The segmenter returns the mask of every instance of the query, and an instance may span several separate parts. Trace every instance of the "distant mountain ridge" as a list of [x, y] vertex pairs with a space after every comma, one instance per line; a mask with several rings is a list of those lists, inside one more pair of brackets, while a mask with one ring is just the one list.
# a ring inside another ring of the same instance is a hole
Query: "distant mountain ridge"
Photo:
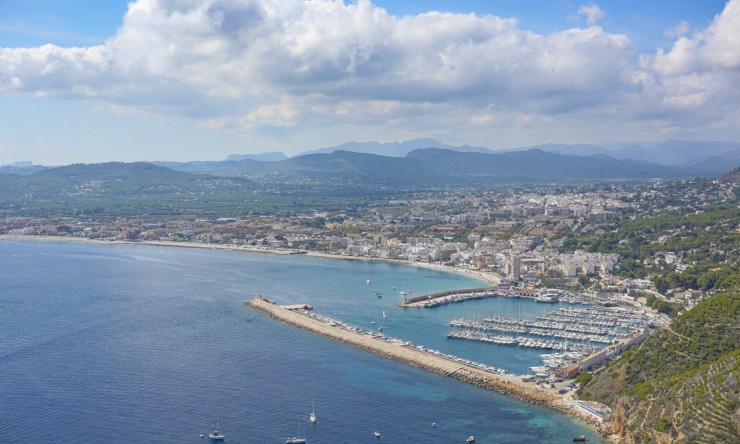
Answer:
[[226, 161], [241, 161], [245, 160], [268, 161], [275, 161], [284, 160], [288, 158], [283, 152], [274, 151], [272, 152], [267, 152], [255, 154], [232, 154], [227, 157]]
[[544, 181], [596, 180], [707, 177], [713, 176], [700, 168], [667, 166], [642, 161], [622, 160], [601, 154], [583, 156], [558, 154], [537, 149], [497, 153], [489, 152], [466, 152], [436, 148], [414, 149], [404, 157], [395, 157], [341, 150], [325, 153], [308, 154], [274, 162], [244, 161], [237, 162], [165, 163], [159, 165], [191, 172], [201, 171], [213, 174], [248, 177], [264, 174], [320, 179], [353, 177], [359, 179], [418, 186], [498, 183], [505, 182], [527, 182], [540, 183]]
[[436, 148], [462, 152], [480, 152], [498, 154], [506, 152], [525, 151], [536, 149], [557, 154], [578, 156], [605, 155], [622, 160], [646, 161], [663, 165], [680, 166], [693, 166], [718, 174], [728, 170], [725, 161], [734, 162], [737, 167], [740, 163], [740, 142], [672, 140], [658, 143], [625, 143], [607, 148], [596, 144], [560, 144], [552, 143], [496, 150], [484, 147], [467, 145], [457, 146], [449, 145], [431, 138], [421, 138], [403, 142], [386, 143], [374, 142], [349, 142], [336, 146], [302, 152], [295, 156], [343, 151], [374, 154], [393, 157], [403, 157], [415, 149]]
[[421, 138], [402, 142], [383, 143], [374, 141], [368, 142], [360, 142], [352, 141], [337, 146], [321, 148], [300, 153], [294, 157], [315, 154], [329, 154], [338, 151], [347, 151], [351, 152], [373, 154], [391, 157], [404, 157], [413, 150], [429, 148], [439, 148], [465, 152], [484, 152], [493, 153], [493, 151], [484, 147], [477, 147], [468, 145], [456, 146], [448, 145], [434, 139], [428, 138]]
[[[665, 165], [676, 166], [693, 166], [717, 173], [727, 171], [740, 164], [740, 143], [730, 142], [673, 140], [658, 143], [634, 144], [623, 144], [615, 147], [607, 148], [598, 145], [582, 144], [546, 144], [502, 150], [508, 152], [535, 149], [566, 155], [578, 155], [582, 156], [600, 154], [607, 155], [616, 159], [644, 161]], [[719, 158], [731, 163], [735, 162], [734, 166], [720, 163]]]
[[[399, 159], [405, 158], [417, 150], [434, 149], [460, 153], [471, 153], [500, 156], [509, 153], [536, 151], [549, 153], [576, 159], [572, 162], [591, 163], [595, 161], [582, 159], [594, 156], [608, 157], [615, 160], [632, 162], [631, 168], [637, 168], [637, 164], [642, 164], [645, 172], [651, 171], [658, 178], [669, 171], [657, 169], [655, 165], [683, 169], [680, 173], [674, 171], [667, 177], [683, 177], [690, 175], [705, 177], [719, 176], [740, 166], [740, 142], [684, 141], [679, 140], [656, 143], [635, 144], [621, 143], [607, 147], [591, 144], [546, 144], [495, 151], [484, 147], [466, 145], [452, 146], [430, 138], [421, 138], [408, 141], [391, 143], [369, 142], [350, 142], [340, 145], [303, 152], [290, 158], [278, 151], [253, 154], [231, 154], [223, 161], [194, 161], [186, 162], [158, 161], [150, 163], [181, 171], [222, 175], [244, 176], [260, 171], [294, 172], [298, 169], [308, 173], [308, 167], [299, 167], [300, 163], [291, 160], [321, 154], [331, 154], [339, 152], [350, 152]], [[0, 173], [23, 175], [50, 168], [26, 161], [0, 167]], [[584, 173], [572, 173], [574, 178], [583, 178]], [[490, 158], [482, 157], [483, 162], [490, 165]], [[554, 177], [549, 172], [542, 177]], [[271, 166], [263, 165], [267, 163], [277, 163]], [[628, 177], [636, 177], [631, 172]], [[498, 159], [504, 161], [505, 156]], [[375, 160], [370, 163], [379, 163]]]

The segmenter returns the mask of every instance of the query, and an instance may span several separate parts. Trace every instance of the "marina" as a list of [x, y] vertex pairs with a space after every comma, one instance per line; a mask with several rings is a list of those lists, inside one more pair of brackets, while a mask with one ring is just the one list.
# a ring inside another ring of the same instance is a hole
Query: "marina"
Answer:
[[637, 310], [621, 308], [588, 307], [590, 308], [560, 308], [539, 315], [534, 319], [513, 318], [497, 315], [487, 317], [479, 321], [474, 319], [458, 318], [450, 322], [451, 329], [448, 338], [519, 347], [558, 350], [561, 354], [543, 357], [544, 366], [530, 366], [530, 371], [540, 377], [548, 377], [564, 366], [580, 362], [588, 356], [605, 349], [604, 347], [632, 341], [650, 326], [661, 325], [662, 319]]

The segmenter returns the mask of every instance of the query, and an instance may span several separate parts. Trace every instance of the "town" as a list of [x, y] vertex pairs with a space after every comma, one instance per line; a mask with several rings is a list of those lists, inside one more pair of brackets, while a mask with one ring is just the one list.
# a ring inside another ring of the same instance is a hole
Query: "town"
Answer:
[[[597, 248], [579, 249], [578, 238], [608, 236], [609, 222], [650, 219], [663, 214], [698, 215], [718, 206], [736, 201], [737, 182], [714, 180], [696, 187], [692, 181], [626, 184], [612, 183], [600, 185], [511, 186], [479, 190], [464, 189], [436, 191], [388, 193], [375, 199], [358, 199], [341, 210], [271, 210], [269, 205], [253, 206], [241, 217], [215, 215], [199, 218], [153, 216], [117, 217], [111, 214], [46, 217], [18, 216], [8, 211], [0, 221], [0, 236], [50, 236], [101, 241], [145, 242], [230, 248], [280, 254], [324, 254], [336, 257], [411, 262], [473, 272], [495, 282], [503, 281], [533, 295], [543, 288], [575, 290], [596, 302], [638, 306], [652, 306], [667, 314], [689, 309], [713, 290], [701, 291], [686, 285], [661, 285], [660, 280], [669, 272], [680, 273], [697, 263], [691, 251], [671, 250], [669, 239], [696, 236], [692, 227], [681, 226], [641, 235], [639, 240], [654, 245], [650, 256], [637, 260]], [[623, 237], [610, 250], [629, 249], [633, 240]], [[707, 246], [719, 250], [723, 247], [712, 244]], [[729, 220], [728, 231], [736, 229]]]

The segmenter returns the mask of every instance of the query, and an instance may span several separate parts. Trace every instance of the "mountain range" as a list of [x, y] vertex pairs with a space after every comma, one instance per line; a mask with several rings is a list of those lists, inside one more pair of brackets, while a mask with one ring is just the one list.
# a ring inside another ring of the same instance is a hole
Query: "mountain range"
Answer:
[[[303, 178], [319, 181], [334, 180], [361, 187], [375, 184], [396, 185], [409, 187], [432, 186], [482, 185], [497, 183], [533, 183], [575, 181], [669, 179], [699, 177], [714, 177], [732, 170], [737, 165], [729, 160], [713, 164], [708, 160], [696, 161], [689, 165], [664, 165], [643, 161], [619, 159], [602, 154], [582, 155], [566, 155], [537, 149], [496, 153], [481, 151], [464, 151], [435, 148], [413, 149], [404, 157], [395, 157], [341, 150], [328, 153], [307, 154], [282, 160], [264, 161], [251, 159], [237, 160], [186, 162], [155, 162], [162, 172], [167, 171], [226, 177], [240, 177], [262, 182], [268, 178], [272, 183]], [[44, 170], [29, 175], [29, 181], [43, 177]], [[61, 168], [79, 169], [80, 165]], [[170, 174], [159, 174], [163, 177], [175, 177]], [[1, 176], [17, 176], [17, 174], [2, 174]]]
[[[532, 182], [578, 180], [597, 180], [710, 177], [726, 173], [735, 166], [732, 161], [715, 162], [705, 159], [689, 165], [665, 165], [639, 160], [619, 159], [603, 154], [582, 155], [562, 154], [536, 149], [521, 151], [497, 152], [432, 148], [409, 150], [404, 157], [388, 156], [344, 150], [336, 150], [329, 153], [306, 154], [278, 161], [262, 162], [249, 159], [240, 161], [229, 160], [218, 162], [157, 162], [158, 165], [181, 171], [209, 173], [217, 175], [249, 177], [260, 174], [265, 174], [312, 178], [353, 177], [380, 180], [399, 184], [438, 185], [449, 185], [499, 182]], [[407, 150], [409, 146], [393, 146], [400, 150]]]
[[[633, 165], [642, 162], [679, 168], [684, 172], [677, 174], [669, 173], [669, 177], [692, 175], [715, 176], [723, 174], [740, 165], [740, 143], [732, 142], [694, 141], [681, 140], [645, 143], [620, 143], [604, 146], [589, 144], [547, 144], [499, 150], [493, 150], [483, 147], [466, 145], [452, 146], [430, 138], [421, 138], [403, 142], [386, 143], [374, 142], [348, 142], [340, 145], [307, 151], [290, 158], [283, 153], [278, 151], [253, 154], [232, 154], [222, 161], [195, 161], [185, 162], [157, 161], [152, 163], [180, 171], [220, 174], [242, 175], [251, 170], [289, 170], [296, 167], [301, 163], [290, 159], [305, 158], [315, 155], [348, 152], [395, 158], [405, 158], [414, 151], [434, 148], [461, 153], [472, 153], [496, 155], [500, 156], [507, 153], [537, 151], [571, 157], [607, 156], [616, 160], [633, 161]], [[25, 161], [7, 165], [0, 165], [0, 173], [27, 174], [50, 168]], [[286, 165], [269, 167], [250, 162], [286, 162]], [[652, 170], [654, 166], [644, 166], [645, 171]], [[305, 163], [318, 163], [315, 159]], [[584, 160], [574, 160], [574, 165]], [[548, 173], [544, 177], [553, 177]], [[657, 176], [662, 174], [659, 169]]]
[[[328, 154], [337, 151], [348, 151], [394, 157], [405, 157], [412, 151], [419, 149], [434, 148], [447, 149], [460, 152], [474, 152], [494, 154], [535, 149], [558, 154], [579, 156], [606, 155], [617, 159], [645, 161], [666, 165], [681, 166], [696, 166], [709, 170], [716, 170], [721, 164], [724, 168], [728, 162], [740, 164], [740, 143], [730, 142], [675, 140], [662, 142], [640, 143], [620, 143], [603, 146], [592, 144], [557, 144], [553, 143], [497, 150], [493, 150], [485, 147], [465, 145], [457, 146], [446, 144], [432, 138], [421, 138], [403, 142], [384, 143], [376, 142], [348, 142], [337, 146], [321, 148], [300, 153], [296, 156], [315, 154]], [[226, 160], [242, 160], [247, 158], [257, 160], [283, 160], [288, 157], [281, 153], [273, 153], [258, 155], [231, 155]]]

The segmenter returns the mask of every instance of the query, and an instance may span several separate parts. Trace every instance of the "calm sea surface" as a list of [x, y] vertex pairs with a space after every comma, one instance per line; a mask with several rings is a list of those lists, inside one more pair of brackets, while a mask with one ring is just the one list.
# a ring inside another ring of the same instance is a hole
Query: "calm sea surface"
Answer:
[[[259, 294], [283, 303], [310, 303], [318, 312], [369, 329], [384, 326], [384, 333], [520, 373], [539, 363], [538, 351], [447, 339], [449, 320], [462, 316], [504, 315], [530, 317], [557, 306], [504, 298], [468, 302], [424, 310], [404, 310], [397, 307], [402, 289], [411, 296], [439, 290], [483, 286], [480, 281], [421, 268], [374, 262], [334, 260], [301, 256], [277, 256], [230, 251], [129, 245], [112, 245], [0, 240], [0, 438], [7, 443], [206, 443], [202, 437], [218, 420], [230, 443], [284, 443], [286, 438], [300, 433], [311, 443], [373, 443], [372, 431], [381, 430], [383, 443], [463, 443], [468, 435], [475, 435], [478, 443], [566, 443], [582, 432], [590, 442], [599, 442], [598, 435], [568, 417], [364, 352], [281, 324], [242, 305]], [[319, 421], [314, 427], [307, 422], [313, 401]]]

